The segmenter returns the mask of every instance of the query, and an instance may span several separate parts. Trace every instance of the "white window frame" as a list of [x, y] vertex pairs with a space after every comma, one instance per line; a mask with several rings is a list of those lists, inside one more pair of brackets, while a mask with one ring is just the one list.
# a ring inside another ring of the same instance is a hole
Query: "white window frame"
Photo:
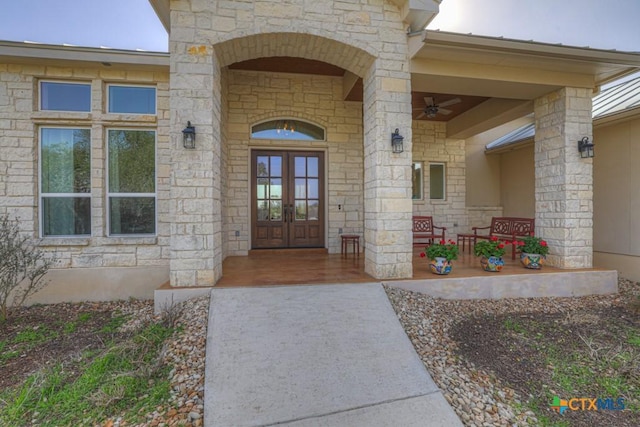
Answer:
[[[92, 86], [91, 82], [85, 81], [52, 80], [47, 79], [45, 80], [38, 80], [38, 111], [51, 112], [81, 113], [91, 113], [92, 109], [93, 96], [92, 91]], [[88, 86], [89, 88], [89, 109], [80, 111], [70, 110], [64, 110], [42, 109], [42, 94], [43, 92], [42, 87], [43, 83], [47, 83], [70, 84]]]
[[[90, 132], [90, 140], [92, 131], [91, 127], [63, 126], [40, 126], [38, 129], [38, 192], [39, 195], [38, 200], [39, 203], [38, 210], [39, 237], [48, 239], [69, 238], [82, 238], [91, 237], [94, 229], [91, 225], [91, 232], [87, 234], [57, 235], [44, 235], [44, 203], [43, 199], [46, 197], [51, 198], [78, 198], [82, 197], [89, 198], [91, 207], [90, 212], [90, 223], [92, 226], [92, 212], [93, 208], [92, 197], [92, 186], [90, 187], [91, 191], [88, 193], [43, 193], [42, 188], [42, 144], [43, 140], [42, 133], [43, 129], [70, 129], [74, 130], [81, 129], [88, 129]], [[90, 147], [90, 153], [89, 166], [91, 169], [92, 151]]]
[[[158, 93], [157, 86], [153, 85], [136, 84], [114, 83], [109, 83], [106, 85], [105, 96], [106, 102], [105, 109], [106, 113], [111, 114], [119, 114], [136, 115], [140, 116], [145, 115], [157, 115], [158, 109]], [[133, 88], [137, 87], [144, 88], [150, 88], [154, 89], [154, 103], [155, 111], [152, 113], [140, 113], [120, 112], [110, 111], [109, 107], [110, 105], [110, 87], [129, 87]]]
[[[424, 170], [424, 162], [420, 161], [413, 161], [412, 164], [412, 200], [417, 201], [425, 200], [424, 199], [424, 177], [425, 179]], [[413, 171], [415, 170], [414, 165], [417, 165], [416, 164], [420, 165], [420, 169], [419, 190], [419, 197], [417, 198], [413, 198], [414, 189], [413, 188]]]
[[[114, 237], [125, 238], [132, 237], [152, 237], [158, 235], [158, 199], [157, 195], [158, 187], [157, 173], [158, 169], [158, 133], [156, 129], [146, 128], [107, 128], [105, 131], [105, 144], [106, 148], [105, 163], [106, 203], [105, 205], [107, 222], [106, 227], [107, 237]], [[154, 183], [155, 193], [115, 193], [110, 192], [110, 188], [109, 158], [110, 154], [109, 149], [109, 131], [150, 131], [154, 133]], [[142, 234], [111, 234], [111, 210], [110, 201], [111, 197], [119, 197], [123, 198], [130, 197], [152, 197], [155, 199], [154, 220], [154, 233]]]
[[[442, 162], [429, 162], [429, 196], [430, 200], [437, 201], [442, 201], [446, 200], [447, 196], [446, 188], [447, 186], [447, 170], [446, 163]], [[437, 166], [435, 165], [442, 166], [442, 198], [434, 198], [431, 190], [432, 186], [431, 171], [431, 166]]]

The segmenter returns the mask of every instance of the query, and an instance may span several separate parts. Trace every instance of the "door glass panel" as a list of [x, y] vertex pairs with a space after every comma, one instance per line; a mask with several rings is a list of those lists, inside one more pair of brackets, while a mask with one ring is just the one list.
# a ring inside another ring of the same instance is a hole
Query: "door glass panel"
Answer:
[[268, 157], [266, 156], [258, 156], [257, 161], [257, 176], [260, 177], [265, 177], [269, 176], [269, 170]]
[[269, 180], [265, 178], [258, 178], [257, 187], [257, 198], [260, 199], [267, 199], [269, 196], [268, 190], [268, 186]]
[[295, 157], [295, 177], [305, 177], [306, 175], [306, 157]]
[[319, 197], [319, 193], [318, 186], [319, 182], [318, 179], [308, 179], [308, 196], [306, 196], [310, 199], [318, 199]]
[[316, 157], [311, 157], [307, 158], [307, 176], [312, 177], [319, 177], [318, 172], [318, 158]]
[[303, 177], [302, 179], [298, 178], [296, 179], [295, 180], [295, 198], [298, 199], [303, 199], [307, 197], [306, 194], [306, 181]]
[[275, 177], [281, 177], [282, 175], [282, 157], [278, 156], [274, 156], [270, 158], [271, 163], [270, 176]]
[[319, 201], [317, 200], [309, 200], [308, 203], [308, 220], [319, 220]]
[[270, 194], [270, 198], [273, 199], [281, 199], [282, 197], [282, 181], [280, 178], [276, 179], [271, 178]]
[[278, 200], [271, 200], [270, 205], [270, 219], [273, 221], [278, 221], [282, 220], [282, 202]]
[[306, 201], [304, 200], [296, 200], [296, 206], [295, 219], [298, 220], [306, 220], [307, 216], [307, 210]]
[[269, 220], [269, 214], [268, 201], [264, 200], [259, 200], [257, 204], [257, 220], [261, 221], [265, 221]]

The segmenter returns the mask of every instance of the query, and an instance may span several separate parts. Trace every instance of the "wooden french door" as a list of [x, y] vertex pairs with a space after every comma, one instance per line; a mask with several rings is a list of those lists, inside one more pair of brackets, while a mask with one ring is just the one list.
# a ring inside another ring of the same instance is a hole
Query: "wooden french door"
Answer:
[[274, 151], [257, 151], [252, 151], [251, 169], [251, 189], [252, 245], [252, 249], [273, 248], [287, 248], [324, 247], [324, 152]]

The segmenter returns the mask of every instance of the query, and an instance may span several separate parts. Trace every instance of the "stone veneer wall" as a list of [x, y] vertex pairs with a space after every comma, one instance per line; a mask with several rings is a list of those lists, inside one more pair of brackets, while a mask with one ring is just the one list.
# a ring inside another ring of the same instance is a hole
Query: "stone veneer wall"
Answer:
[[[228, 176], [227, 211], [224, 216], [225, 235], [229, 240], [228, 255], [246, 255], [250, 247], [251, 224], [250, 211], [250, 152], [251, 148], [303, 149], [324, 151], [326, 168], [326, 212], [328, 216], [327, 236], [329, 252], [340, 252], [339, 232], [363, 234], [363, 158], [362, 103], [342, 100], [342, 77], [336, 77], [230, 70], [228, 74], [228, 123], [225, 127], [227, 136], [226, 144], [229, 154], [227, 169]], [[251, 125], [268, 119], [289, 117], [311, 122], [326, 129], [326, 141], [291, 141], [250, 139]], [[235, 236], [235, 230], [240, 231], [240, 236]]]
[[[73, 238], [44, 238], [40, 245], [55, 253], [58, 260], [57, 268], [122, 267], [167, 267], [169, 260], [169, 225], [168, 210], [170, 165], [169, 160], [169, 104], [168, 71], [137, 71], [102, 68], [64, 67], [0, 64], [0, 212], [20, 219], [22, 229], [37, 238], [39, 234], [38, 205], [38, 148], [39, 130], [40, 126], [91, 127], [91, 144], [92, 236]], [[106, 131], [110, 128], [139, 128], [157, 130], [157, 237], [108, 237], [106, 213]], [[60, 81], [83, 81], [92, 85], [91, 113], [38, 111], [38, 83], [40, 79]], [[154, 85], [157, 89], [157, 116], [145, 115], [109, 114], [105, 112], [106, 83]]]
[[[187, 154], [178, 150], [172, 152], [173, 173], [177, 178], [171, 182], [171, 214], [173, 220], [171, 234], [171, 283], [175, 286], [212, 285], [222, 276], [222, 253], [231, 253], [222, 248], [224, 228], [219, 200], [221, 196], [219, 171], [224, 141], [221, 136], [221, 69], [236, 62], [262, 57], [290, 56], [317, 60], [336, 65], [363, 78], [364, 175], [365, 211], [364, 239], [366, 247], [365, 270], [377, 278], [412, 277], [411, 244], [411, 113], [409, 61], [406, 28], [396, 3], [384, 0], [365, 0], [353, 1], [321, 0], [310, 2], [305, 0], [248, 2], [244, 1], [219, 2], [175, 0], [171, 2], [170, 50], [171, 54], [171, 136], [177, 139], [185, 122], [190, 119], [198, 128], [198, 148]], [[391, 155], [390, 135], [396, 127], [404, 134], [407, 151], [399, 155]], [[212, 206], [194, 198], [194, 193], [213, 198]], [[237, 156], [229, 145], [229, 160]], [[228, 170], [236, 166], [230, 160]], [[227, 182], [231, 191], [231, 173]], [[229, 204], [228, 217], [233, 215]]]
[[592, 139], [592, 94], [589, 89], [573, 88], [564, 88], [535, 100], [534, 106], [536, 125], [534, 154], [535, 162], [536, 234], [549, 242], [550, 250], [548, 257], [549, 264], [562, 268], [588, 268], [592, 266], [593, 252], [593, 159], [582, 159], [577, 149], [577, 141], [586, 136]]

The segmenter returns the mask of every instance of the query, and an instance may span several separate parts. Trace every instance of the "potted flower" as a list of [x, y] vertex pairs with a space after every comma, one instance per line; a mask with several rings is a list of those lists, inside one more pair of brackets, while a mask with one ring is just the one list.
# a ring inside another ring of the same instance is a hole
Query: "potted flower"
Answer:
[[533, 236], [528, 236], [513, 243], [517, 245], [521, 252], [520, 260], [525, 268], [536, 269], [540, 269], [544, 263], [549, 250], [547, 242], [541, 238]]
[[438, 243], [434, 243], [426, 247], [424, 252], [419, 255], [422, 257], [428, 257], [430, 261], [429, 266], [432, 273], [445, 275], [450, 273], [452, 269], [452, 265], [451, 261], [457, 259], [459, 249], [456, 243], [452, 240], [445, 241], [441, 239]]
[[502, 257], [506, 251], [505, 247], [509, 242], [500, 241], [495, 235], [486, 240], [482, 240], [474, 244], [474, 254], [481, 257], [480, 261], [484, 271], [497, 272], [501, 271], [504, 265], [504, 261]]

